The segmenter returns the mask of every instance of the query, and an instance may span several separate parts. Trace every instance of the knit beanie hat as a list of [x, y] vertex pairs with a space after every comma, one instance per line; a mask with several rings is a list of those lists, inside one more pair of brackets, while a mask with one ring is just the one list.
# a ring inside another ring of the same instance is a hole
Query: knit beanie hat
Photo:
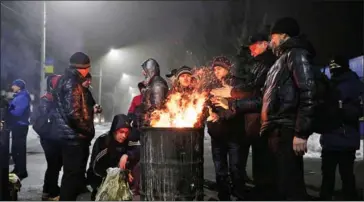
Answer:
[[26, 85], [25, 81], [21, 79], [17, 79], [13, 81], [12, 85], [18, 86], [19, 88], [23, 90], [24, 88], [25, 90], [25, 85]]
[[70, 67], [72, 68], [81, 69], [85, 69], [90, 68], [90, 60], [89, 56], [82, 52], [75, 52], [70, 58]]
[[231, 62], [227, 57], [223, 56], [219, 56], [219, 57], [214, 58], [212, 64], [212, 68], [217, 67], [215, 66], [220, 66], [224, 68], [229, 69], [232, 67], [232, 63]]
[[181, 67], [177, 70], [175, 76], [176, 74], [176, 78], [177, 78], [181, 75], [184, 74], [188, 74], [192, 75], [192, 68], [191, 68], [187, 66], [183, 66]]
[[296, 20], [292, 18], [288, 17], [286, 17], [284, 18], [278, 19], [271, 28], [271, 34], [286, 34], [291, 37], [294, 37], [299, 35], [300, 33], [300, 28]]

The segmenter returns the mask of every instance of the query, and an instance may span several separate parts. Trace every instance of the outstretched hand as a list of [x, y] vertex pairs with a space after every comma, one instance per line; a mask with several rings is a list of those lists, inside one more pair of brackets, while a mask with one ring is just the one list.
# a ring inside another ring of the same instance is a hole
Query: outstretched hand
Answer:
[[222, 97], [215, 97], [211, 99], [211, 102], [216, 106], [221, 107], [227, 110], [229, 109], [229, 103], [227, 99]]
[[224, 85], [222, 88], [218, 88], [211, 90], [210, 94], [214, 95], [215, 96], [227, 98], [230, 98], [231, 96], [231, 92], [233, 88], [233, 87], [228, 85]]
[[210, 107], [208, 107], [209, 111], [209, 117], [207, 119], [208, 122], [217, 122], [219, 119], [219, 117], [216, 113], [212, 112], [212, 108]]

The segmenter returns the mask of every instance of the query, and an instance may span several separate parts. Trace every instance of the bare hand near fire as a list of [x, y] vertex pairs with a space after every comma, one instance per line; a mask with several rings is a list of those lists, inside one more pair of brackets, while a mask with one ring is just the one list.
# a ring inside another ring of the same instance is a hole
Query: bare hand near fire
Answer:
[[293, 140], [293, 149], [296, 155], [300, 156], [305, 154], [307, 151], [307, 139], [305, 139], [299, 138], [295, 136]]
[[207, 107], [209, 108], [209, 117], [207, 119], [208, 122], [217, 122], [219, 119], [219, 117], [216, 113], [212, 112], [212, 111], [211, 107]]
[[223, 108], [227, 110], [229, 109], [229, 103], [227, 99], [222, 97], [213, 97], [211, 100], [212, 103], [216, 106], [222, 107]]
[[228, 85], [224, 85], [222, 88], [218, 88], [211, 90], [210, 94], [214, 95], [215, 96], [227, 98], [230, 98], [231, 96], [231, 92], [233, 88], [233, 87]]

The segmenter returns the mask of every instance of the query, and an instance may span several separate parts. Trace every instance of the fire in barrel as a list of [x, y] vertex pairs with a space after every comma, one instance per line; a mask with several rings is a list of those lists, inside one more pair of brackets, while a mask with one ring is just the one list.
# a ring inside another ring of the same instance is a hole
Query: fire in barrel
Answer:
[[203, 140], [204, 136], [202, 127], [198, 127], [198, 123], [203, 113], [204, 104], [207, 98], [205, 94], [193, 93], [187, 96], [177, 93], [168, 96], [164, 109], [154, 111], [151, 115], [151, 127], [142, 129], [141, 144], [141, 200], [148, 200], [169, 201], [182, 200], [186, 201], [195, 200], [203, 200]]

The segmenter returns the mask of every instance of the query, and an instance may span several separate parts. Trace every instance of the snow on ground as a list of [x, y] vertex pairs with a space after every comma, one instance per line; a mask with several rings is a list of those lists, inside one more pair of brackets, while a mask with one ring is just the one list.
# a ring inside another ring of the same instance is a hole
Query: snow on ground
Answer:
[[[307, 158], [320, 158], [321, 152], [321, 147], [319, 142], [320, 136], [320, 134], [314, 133], [315, 134], [311, 135], [308, 141], [308, 151], [304, 157]], [[110, 127], [111, 123], [101, 123], [103, 124], [99, 124], [95, 125], [96, 137], [108, 131]], [[32, 129], [31, 127], [30, 127], [28, 135], [28, 148], [30, 143], [31, 146], [35, 141], [39, 141], [38, 136]], [[364, 159], [363, 154], [364, 149], [363, 148], [363, 139], [361, 142], [361, 146], [360, 150], [357, 150], [356, 157], [357, 155], [357, 160], [362, 160]], [[207, 141], [211, 138], [207, 132], [207, 128], [205, 128], [205, 141]], [[41, 151], [41, 148], [35, 148], [36, 150], [40, 149]], [[95, 137], [93, 141], [96, 139]]]

